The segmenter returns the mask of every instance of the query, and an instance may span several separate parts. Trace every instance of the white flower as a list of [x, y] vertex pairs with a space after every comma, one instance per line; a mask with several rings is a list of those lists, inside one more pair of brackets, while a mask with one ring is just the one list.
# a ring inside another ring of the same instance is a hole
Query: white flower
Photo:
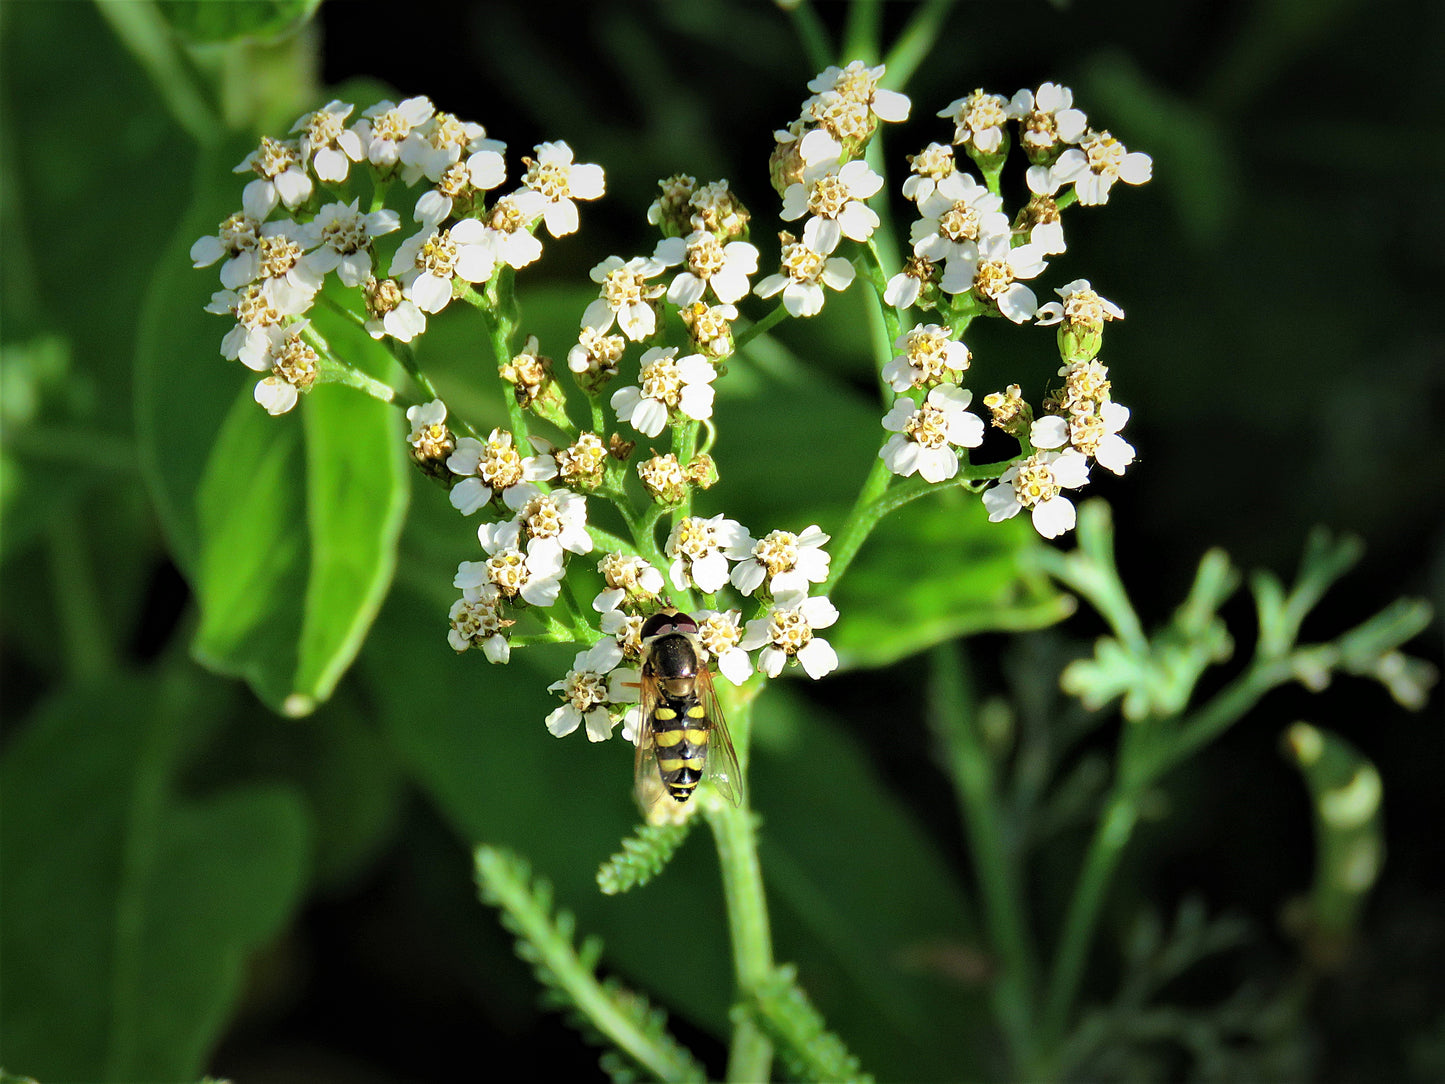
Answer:
[[503, 495], [504, 504], [518, 514], [516, 519], [500, 523], [483, 523], [478, 530], [479, 541], [488, 552], [509, 548], [525, 548], [529, 555], [546, 550], [584, 554], [592, 551], [593, 544], [587, 529], [586, 501], [582, 495], [566, 490], [545, 493], [531, 483], [522, 483], [506, 490]]
[[641, 557], [610, 552], [598, 563], [598, 570], [604, 578], [607, 587], [594, 598], [593, 606], [600, 614], [615, 611], [626, 602], [649, 602], [657, 599], [666, 587], [661, 572]]
[[990, 521], [997, 522], [1010, 518], [1024, 508], [1030, 508], [1033, 525], [1044, 538], [1053, 538], [1073, 528], [1077, 519], [1073, 503], [1060, 492], [1065, 488], [1078, 488], [1088, 481], [1087, 457], [1072, 448], [1061, 452], [1039, 451], [1022, 462], [1009, 467], [999, 478], [999, 484], [985, 491], [982, 498]]
[[261, 235], [262, 222], [241, 210], [231, 215], [220, 224], [217, 234], [201, 237], [193, 245], [189, 253], [195, 268], [207, 267], [224, 258], [220, 273], [221, 285], [230, 291], [257, 279], [259, 272], [259, 257], [257, 253]]
[[359, 199], [349, 203], [335, 202], [323, 205], [312, 224], [320, 246], [304, 256], [302, 262], [309, 274], [319, 278], [334, 269], [344, 286], [353, 287], [364, 285], [372, 270], [371, 242], [373, 238], [393, 232], [400, 227], [399, 216], [393, 211], [385, 209], [363, 214], [359, 210]]
[[253, 394], [255, 401], [267, 410], [268, 414], [275, 416], [289, 412], [297, 403], [299, 396], [298, 389], [287, 381], [274, 375], [265, 377], [256, 384]]
[[662, 239], [654, 253], [654, 259], [670, 267], [682, 263], [684, 269], [675, 276], [667, 291], [667, 300], [682, 309], [699, 301], [709, 285], [718, 300], [724, 304], [731, 304], [746, 296], [749, 290], [749, 277], [757, 272], [759, 254], [757, 248], [746, 241], [733, 241], [724, 245], [710, 231], [696, 230], [685, 239], [676, 237]]
[[1036, 92], [1026, 89], [1018, 91], [1009, 103], [1008, 112], [1011, 117], [1020, 121], [1020, 141], [1031, 158], [1051, 154], [1059, 144], [1078, 144], [1087, 127], [1087, 118], [1083, 112], [1073, 107], [1073, 98], [1071, 89], [1052, 83], [1044, 83]]
[[453, 604], [449, 612], [448, 642], [456, 652], [461, 653], [473, 647], [480, 647], [489, 662], [506, 664], [510, 657], [510, 645], [504, 630], [513, 623], [501, 616], [503, 596], [500, 588], [490, 582], [464, 589], [462, 597]]
[[426, 313], [435, 313], [446, 307], [452, 297], [454, 277], [474, 284], [489, 281], [496, 265], [491, 249], [485, 242], [486, 227], [477, 219], [466, 219], [448, 229], [425, 229], [402, 242], [392, 260], [389, 274], [399, 277], [406, 297]]
[[1125, 314], [1120, 307], [1095, 292], [1087, 279], [1077, 279], [1055, 290], [1061, 302], [1049, 302], [1039, 307], [1037, 314], [1037, 323], [1042, 326], [1055, 325], [1067, 319], [1070, 324], [1089, 326], [1099, 325], [1108, 320], [1123, 319]]
[[1109, 399], [1099, 404], [1086, 400], [1070, 410], [1068, 416], [1049, 415], [1034, 421], [1029, 441], [1037, 448], [1058, 449], [1068, 446], [1085, 455], [1091, 456], [1102, 466], [1116, 474], [1122, 474], [1135, 457], [1135, 449], [1118, 434], [1131, 416], [1128, 408]]
[[821, 283], [835, 290], [845, 289], [853, 280], [856, 271], [849, 261], [841, 257], [826, 256], [811, 249], [803, 242], [794, 241], [784, 232], [780, 272], [765, 278], [754, 288], [754, 293], [765, 299], [782, 291], [785, 310], [794, 317], [811, 317], [820, 311], [825, 301]]
[[776, 677], [790, 657], [795, 657], [809, 677], [817, 680], [833, 670], [839, 665], [836, 653], [827, 641], [816, 635], [816, 630], [831, 626], [838, 618], [838, 611], [826, 597], [807, 597], [804, 593], [794, 592], [777, 599], [767, 615], [749, 622], [738, 647], [748, 651], [761, 647], [757, 667], [772, 677]]
[[730, 559], [736, 560], [748, 554], [755, 542], [740, 524], [719, 514], [709, 519], [694, 516], [681, 518], [671, 531], [664, 552], [672, 561], [669, 571], [674, 587], [683, 592], [693, 585], [708, 595], [714, 593], [729, 583]]
[[894, 308], [903, 309], [911, 307], [921, 296], [924, 286], [930, 282], [937, 283], [942, 275], [938, 265], [926, 258], [915, 255], [906, 260], [902, 269], [887, 282], [883, 296], [885, 303]]
[[938, 112], [938, 116], [952, 119], [955, 123], [954, 144], [959, 145], [971, 144], [979, 154], [990, 155], [997, 153], [1002, 144], [1004, 133], [1003, 126], [1009, 118], [1008, 102], [1000, 96], [978, 89], [969, 95], [957, 99], [944, 109]]
[[903, 182], [902, 191], [903, 195], [919, 205], [932, 194], [940, 181], [954, 173], [956, 167], [953, 149], [951, 145], [932, 142], [920, 153], [907, 157], [910, 164], [910, 176]]
[[500, 167], [504, 173], [503, 155], [506, 143], [486, 138], [485, 128], [478, 123], [461, 120], [451, 113], [437, 112], [409, 132], [397, 148], [397, 157], [403, 166], [402, 179], [408, 185], [416, 183], [423, 175], [433, 182], [440, 181], [449, 168], [460, 161], [463, 154], [484, 156], [479, 160], [479, 172], [490, 175]]
[[565, 703], [547, 716], [546, 727], [554, 736], [563, 737], [573, 732], [585, 721], [588, 740], [595, 742], [607, 740], [616, 724], [611, 709], [615, 706], [637, 701], [638, 671], [617, 667], [622, 659], [622, 650], [614, 639], [603, 638], [587, 650], [577, 654], [572, 668], [565, 678], [549, 686], [549, 691], [560, 693]]
[[933, 192], [919, 202], [920, 219], [913, 223], [910, 233], [914, 253], [935, 263], [951, 260], [970, 260], [976, 258], [980, 244], [987, 238], [998, 236], [1008, 239], [1010, 232], [1008, 216], [1002, 211], [1002, 200], [969, 174], [956, 171], [938, 181]]
[[458, 199], [475, 202], [477, 194], [496, 188], [505, 180], [505, 161], [501, 153], [495, 150], [480, 150], [470, 155], [465, 162], [457, 161], [445, 168], [433, 187], [419, 197], [413, 215], [415, 221], [431, 226], [439, 224], [451, 215]]
[[588, 305], [582, 316], [581, 326], [600, 332], [608, 332], [616, 321], [630, 341], [638, 341], [652, 335], [656, 327], [656, 313], [652, 302], [663, 294], [664, 286], [646, 281], [661, 273], [668, 265], [655, 258], [637, 257], [625, 262], [614, 254], [591, 269], [590, 278], [602, 286], [601, 296]]
[[358, 134], [344, 126], [353, 109], [353, 105], [334, 99], [322, 108], [299, 118], [291, 129], [292, 133], [301, 132], [298, 142], [300, 158], [304, 164], [309, 162], [317, 177], [325, 182], [337, 184], [346, 181], [351, 162], [360, 162], [366, 158], [366, 151]]
[[463, 476], [463, 480], [452, 487], [449, 497], [451, 504], [465, 515], [470, 515], [489, 502], [495, 494], [502, 494], [504, 501], [512, 488], [556, 477], [556, 463], [551, 455], [522, 456], [515, 447], [511, 433], [499, 428], [493, 430], [485, 443], [471, 437], [458, 438], [456, 451], [447, 459], [447, 466], [454, 473]]
[[876, 119], [889, 122], [901, 122], [908, 118], [911, 108], [910, 98], [900, 92], [879, 88], [878, 83], [887, 71], [884, 65], [869, 67], [859, 60], [853, 60], [845, 67], [829, 66], [808, 83], [808, 89], [820, 95], [832, 92], [847, 100], [865, 105]]
[[903, 351], [884, 366], [881, 376], [895, 392], [904, 392], [912, 388], [924, 388], [947, 382], [968, 369], [971, 363], [971, 353], [965, 344], [950, 337], [949, 329], [940, 325], [919, 323], [895, 341], [894, 348]]
[[362, 119], [355, 125], [355, 130], [370, 162], [379, 167], [393, 166], [399, 161], [400, 147], [415, 127], [426, 122], [434, 114], [434, 106], [426, 96], [416, 96], [395, 104], [388, 100], [381, 101], [364, 111]]
[[217, 291], [204, 310], [209, 312], [233, 314], [238, 322], [221, 340], [221, 354], [229, 360], [241, 360], [247, 367], [257, 371], [265, 371], [271, 367], [271, 353], [280, 345], [285, 333], [283, 325], [288, 318], [302, 313], [310, 306], [313, 295], [293, 289], [282, 279], [248, 283], [238, 290]]
[[799, 592], [806, 593], [809, 583], [820, 583], [827, 579], [830, 559], [822, 548], [831, 538], [816, 525], [811, 525], [799, 534], [779, 530], [771, 532], [753, 546], [750, 553], [738, 555], [743, 558], [734, 568], [730, 578], [734, 587], [744, 595], [752, 595], [766, 580], [769, 592], [776, 598], [785, 594]]
[[838, 139], [825, 128], [803, 128], [807, 121], [805, 116], [792, 123], [788, 129], [775, 130], [774, 137], [779, 144], [786, 145], [795, 143], [800, 172], [835, 161], [841, 156], [842, 148]]
[[914, 401], [905, 397], [899, 399], [883, 420], [883, 426], [895, 434], [878, 453], [892, 473], [906, 477], [918, 472], [929, 483], [938, 483], [954, 476], [959, 468], [956, 448], [977, 447], [983, 440], [985, 426], [979, 417], [966, 411], [972, 400], [972, 392], [947, 383], [932, 388], [922, 407], [915, 409]]
[[519, 597], [526, 603], [537, 606], [549, 606], [555, 602], [560, 592], [564, 563], [560, 548], [543, 548], [534, 553], [526, 553], [515, 547], [500, 547], [484, 561], [465, 561], [460, 563], [452, 585], [460, 589], [479, 588], [486, 583], [494, 584], [508, 600]]
[[945, 292], [955, 294], [971, 290], [979, 299], [996, 304], [1001, 313], [1014, 323], [1023, 323], [1032, 318], [1037, 309], [1037, 300], [1032, 290], [1018, 280], [1035, 278], [1046, 266], [1042, 251], [1030, 244], [1011, 247], [1007, 234], [988, 236], [981, 241], [977, 258], [952, 260], [946, 268], [940, 288]]
[[528, 168], [522, 179], [523, 186], [541, 194], [546, 201], [543, 217], [550, 235], [556, 238], [575, 232], [580, 221], [574, 199], [592, 200], [601, 197], [606, 189], [602, 167], [595, 164], [574, 164], [572, 150], [566, 142], [543, 142], [535, 147], [536, 159], [522, 158]]
[[579, 331], [579, 342], [568, 350], [567, 360], [569, 370], [580, 375], [586, 373], [616, 375], [618, 364], [626, 348], [626, 339], [621, 335], [609, 335], [584, 325]]
[[316, 351], [302, 337], [310, 321], [300, 320], [273, 331], [268, 337], [269, 347], [266, 359], [271, 368], [270, 374], [256, 384], [253, 394], [254, 400], [274, 416], [289, 412], [296, 404], [300, 394], [309, 391], [316, 381], [320, 360]]
[[1073, 182], [1080, 204], [1099, 205], [1107, 202], [1109, 190], [1117, 179], [1134, 186], [1145, 183], [1152, 177], [1152, 158], [1141, 152], [1128, 152], [1125, 146], [1108, 133], [1091, 131], [1082, 140], [1079, 147], [1066, 150], [1049, 170], [1049, 182], [1055, 190], [1064, 184]]
[[860, 242], [866, 240], [879, 225], [879, 216], [862, 201], [876, 194], [882, 187], [883, 179], [862, 160], [854, 160], [840, 166], [836, 158], [806, 168], [802, 181], [789, 185], [784, 193], [781, 218], [791, 221], [810, 213], [803, 232], [803, 243], [814, 252], [826, 255], [832, 253], [843, 235]]
[[401, 284], [394, 279], [378, 280], [369, 276], [363, 285], [365, 301], [369, 318], [363, 326], [373, 339], [379, 339], [388, 333], [401, 342], [409, 342], [426, 330], [426, 316], [412, 300], [404, 297]]
[[666, 425], [673, 409], [696, 421], [710, 417], [714, 394], [711, 384], [718, 374], [713, 365], [700, 354], [690, 354], [675, 360], [677, 349], [652, 347], [641, 356], [640, 386], [621, 388], [612, 395], [611, 404], [619, 420], [627, 422], [640, 432], [650, 437], [657, 437]]
[[600, 612], [599, 627], [604, 634], [612, 636], [621, 649], [625, 658], [640, 659], [643, 653], [642, 629], [646, 619], [640, 614], [630, 614], [614, 608]]
[[277, 141], [264, 136], [257, 150], [251, 151], [232, 172], [255, 172], [259, 178], [248, 183], [243, 192], [243, 206], [252, 217], [264, 220], [280, 201], [290, 210], [309, 199], [314, 185], [306, 171], [295, 141]]
[[723, 612], [705, 610], [693, 612], [697, 623], [697, 633], [698, 641], [711, 658], [716, 659], [718, 671], [734, 685], [742, 685], [753, 672], [753, 665], [748, 652], [739, 646], [743, 633], [740, 610], [733, 609]]
[[439, 461], [455, 449], [455, 438], [446, 425], [447, 409], [441, 399], [433, 399], [427, 403], [414, 405], [407, 408], [406, 417], [411, 426], [407, 439], [414, 455], [425, 461]]

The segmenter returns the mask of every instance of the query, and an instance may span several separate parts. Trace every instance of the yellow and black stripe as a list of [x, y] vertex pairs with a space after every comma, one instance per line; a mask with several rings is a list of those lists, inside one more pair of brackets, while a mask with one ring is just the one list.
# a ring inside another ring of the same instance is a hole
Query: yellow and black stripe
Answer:
[[687, 800], [703, 776], [706, 763], [711, 724], [703, 707], [697, 697], [663, 698], [653, 713], [653, 739], [656, 749], [658, 769], [663, 783], [672, 797], [679, 802]]

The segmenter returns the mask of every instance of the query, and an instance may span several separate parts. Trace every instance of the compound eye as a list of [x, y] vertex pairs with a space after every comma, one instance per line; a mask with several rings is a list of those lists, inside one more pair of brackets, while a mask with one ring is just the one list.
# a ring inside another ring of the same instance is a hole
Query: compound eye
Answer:
[[695, 633], [697, 629], [696, 622], [687, 614], [672, 612], [660, 612], [647, 619], [642, 628], [640, 638], [644, 641], [661, 634], [669, 632]]

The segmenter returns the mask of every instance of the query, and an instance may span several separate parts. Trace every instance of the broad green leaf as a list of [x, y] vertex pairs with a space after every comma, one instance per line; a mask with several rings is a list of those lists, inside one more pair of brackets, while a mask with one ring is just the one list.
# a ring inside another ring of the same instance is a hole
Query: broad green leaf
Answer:
[[1052, 588], [1047, 578], [1029, 569], [1019, 558], [1026, 548], [1041, 544], [1024, 517], [991, 524], [978, 497], [952, 488], [915, 501], [887, 517], [866, 544], [832, 595], [842, 617], [827, 634], [845, 666], [884, 666], [955, 637], [979, 632], [1039, 628], [1056, 622], [1072, 613], [1072, 601]]
[[297, 29], [313, 16], [322, 0], [158, 0], [158, 9], [177, 32], [197, 42], [220, 43], [245, 38], [267, 39], [277, 37]]
[[256, 378], [238, 362], [228, 362], [220, 355], [220, 343], [233, 321], [203, 310], [213, 293], [221, 289], [215, 268], [194, 269], [188, 252], [197, 238], [216, 231], [220, 222], [240, 208], [240, 192], [230, 168], [244, 155], [248, 141], [234, 140], [220, 148], [203, 148], [196, 153], [192, 199], [153, 271], [141, 312], [136, 342], [134, 389], [135, 426], [141, 470], [155, 506], [171, 552], [186, 577], [194, 578], [201, 545], [195, 496], [219, 433], [243, 388], [247, 400]]
[[348, 389], [322, 385], [300, 403], [301, 418], [272, 418], [255, 405], [248, 391], [238, 398], [215, 446], [198, 497], [201, 550], [195, 585], [202, 612], [193, 650], [201, 661], [222, 672], [242, 675], [275, 710], [304, 715], [329, 696], [364, 639], [389, 584], [408, 492], [401, 449], [402, 437], [395, 409]]
[[269, 784], [183, 798], [176, 778], [187, 756], [213, 724], [208, 710], [219, 698], [212, 684], [185, 673], [166, 680], [118, 676], [61, 694], [42, 706], [15, 739], [0, 767], [4, 804], [0, 835], [5, 865], [6, 905], [0, 915], [0, 948], [5, 959], [6, 993], [0, 1008], [8, 1068], [46, 1080], [195, 1080], [240, 993], [245, 956], [277, 933], [296, 905], [306, 880], [308, 830], [304, 806], [291, 788]]

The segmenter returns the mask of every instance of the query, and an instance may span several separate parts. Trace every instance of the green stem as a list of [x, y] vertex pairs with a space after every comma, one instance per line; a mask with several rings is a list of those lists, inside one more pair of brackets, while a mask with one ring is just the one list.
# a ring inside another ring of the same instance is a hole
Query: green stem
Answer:
[[593, 1026], [621, 1050], [661, 1080], [682, 1079], [695, 1069], [685, 1061], [681, 1049], [660, 1044], [654, 1035], [639, 1027], [635, 1016], [621, 1010], [617, 997], [598, 981], [593, 964], [583, 961], [571, 941], [570, 922], [564, 927], [552, 919], [529, 885], [517, 860], [506, 851], [484, 846], [476, 850], [476, 863], [485, 898], [508, 914], [518, 936], [536, 952], [535, 966], [544, 969]]
[[[739, 1002], [748, 1003], [767, 981], [774, 966], [768, 910], [757, 849], [756, 820], [751, 808], [746, 784], [738, 807], [721, 800], [713, 803], [706, 814], [717, 848], [725, 899]], [[753, 1020], [745, 1017], [736, 1022], [730, 1049], [727, 1080], [736, 1084], [770, 1080], [773, 1045]], [[751, 696], [756, 694], [756, 684], [730, 693], [727, 685], [719, 688], [731, 725], [730, 730], [745, 775], [748, 763], [751, 728]]]
[[970, 843], [970, 854], [981, 891], [990, 943], [1003, 964], [992, 989], [993, 1009], [1007, 1040], [1017, 1072], [1034, 1063], [1037, 968], [1027, 924], [1026, 890], [1014, 834], [1003, 818], [995, 760], [988, 752], [977, 730], [974, 699], [965, 659], [954, 649], [941, 646], [933, 650], [933, 717], [956, 789], [963, 826]]
[[956, 0], [929, 0], [915, 10], [909, 22], [900, 33], [884, 59], [887, 69], [882, 84], [888, 88], [901, 91], [937, 41], [943, 25]]
[[401, 406], [410, 405], [398, 397], [394, 389], [389, 385], [343, 363], [325, 374], [320, 382], [337, 384], [359, 390], [380, 401]]
[[857, 58], [873, 65], [881, 53], [882, 0], [854, 0], [848, 7], [848, 14], [839, 56], [835, 63], [846, 63]]
[[780, 302], [775, 308], [760, 320], [750, 326], [734, 337], [734, 353], [740, 352], [751, 340], [767, 332], [788, 315], [785, 306]]
[[834, 51], [826, 27], [808, 0], [803, 0], [788, 9], [795, 31], [814, 70], [821, 71], [833, 62]]
[[[1065, 1033], [1078, 991], [1094, 930], [1110, 880], [1132, 835], [1139, 813], [1140, 788], [1130, 786], [1119, 788], [1111, 795], [1091, 840], [1067, 913], [1062, 937], [1052, 970], [1042, 1018], [1041, 1049], [1056, 1051]], [[1037, 1075], [1039, 1066], [1034, 1066], [1029, 1075]]]
[[154, 3], [114, 3], [97, 0], [94, 7], [149, 75], [154, 88], [176, 122], [202, 145], [215, 144], [225, 131], [216, 109], [207, 99], [206, 90], [194, 67], [179, 46], [180, 38], [167, 23]]

